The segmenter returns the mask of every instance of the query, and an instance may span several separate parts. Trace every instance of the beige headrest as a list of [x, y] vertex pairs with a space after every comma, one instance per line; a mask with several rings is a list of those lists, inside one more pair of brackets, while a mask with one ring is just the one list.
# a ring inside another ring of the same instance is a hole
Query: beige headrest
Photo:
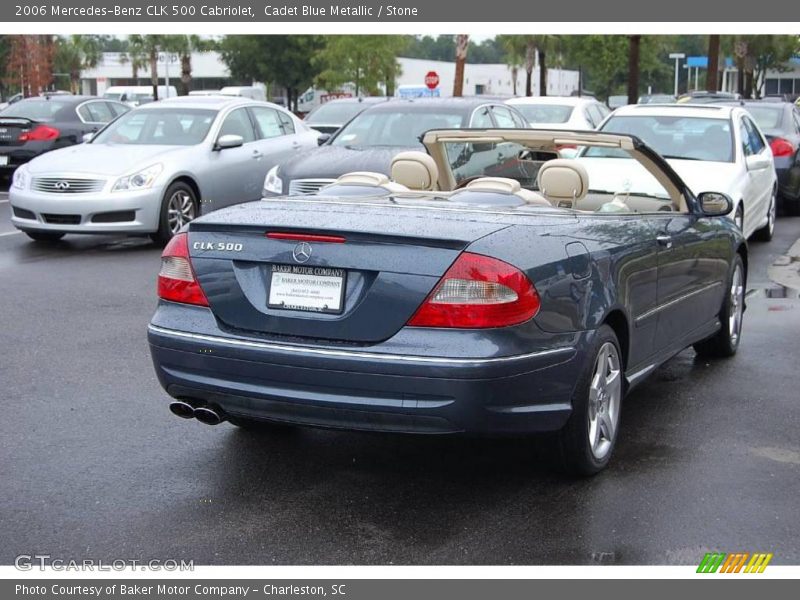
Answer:
[[422, 151], [407, 151], [400, 153], [393, 158], [391, 166], [391, 177], [394, 182], [401, 184], [412, 190], [435, 190], [438, 178], [438, 169], [432, 157]]
[[494, 177], [482, 177], [472, 181], [467, 184], [466, 188], [475, 191], [490, 191], [510, 194], [514, 194], [521, 189], [520, 183], [516, 180], [510, 178]]
[[585, 197], [589, 188], [588, 173], [583, 165], [573, 159], [554, 159], [544, 163], [539, 170], [537, 179], [539, 189], [553, 204], [573, 206], [577, 202]]
[[351, 173], [346, 173], [339, 177], [334, 183], [340, 185], [354, 185], [377, 186], [382, 186], [390, 183], [390, 179], [386, 174], [374, 172], [349, 172]]

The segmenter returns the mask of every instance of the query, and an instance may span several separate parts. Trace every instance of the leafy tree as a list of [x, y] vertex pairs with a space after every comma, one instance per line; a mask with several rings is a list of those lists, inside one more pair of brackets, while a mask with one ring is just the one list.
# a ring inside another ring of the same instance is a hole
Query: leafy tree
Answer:
[[[403, 52], [403, 57], [451, 62], [455, 53], [455, 36], [449, 35], [440, 35], [435, 37], [429, 36], [407, 36], [409, 40], [407, 46]], [[504, 62], [504, 49], [500, 40], [503, 36], [498, 36], [494, 38], [487, 38], [478, 44], [470, 39], [467, 52], [471, 64], [499, 64]]]
[[334, 89], [345, 83], [354, 83], [357, 95], [365, 91], [369, 94], [378, 94], [382, 86], [388, 96], [393, 94], [396, 80], [401, 71], [396, 57], [402, 53], [408, 42], [407, 36], [379, 35], [338, 35], [325, 38], [325, 45], [312, 60], [312, 64], [320, 69], [315, 81], [324, 88]]
[[503, 52], [503, 60], [510, 70], [512, 76], [513, 94], [517, 96], [517, 78], [519, 70], [523, 65], [525, 60], [525, 48], [524, 42], [520, 36], [512, 35], [498, 35], [496, 39]]
[[311, 60], [322, 47], [323, 43], [321, 36], [309, 35], [230, 35], [223, 38], [219, 45], [222, 58], [234, 78], [244, 81], [274, 82], [286, 88], [288, 107], [296, 109], [298, 93], [312, 83], [318, 70]]
[[93, 35], [74, 35], [70, 36], [57, 38], [54, 61], [54, 71], [59, 74], [65, 74], [69, 77], [70, 85], [70, 91], [74, 94], [80, 93], [80, 86], [81, 72], [85, 69], [95, 68], [102, 57], [103, 36]]

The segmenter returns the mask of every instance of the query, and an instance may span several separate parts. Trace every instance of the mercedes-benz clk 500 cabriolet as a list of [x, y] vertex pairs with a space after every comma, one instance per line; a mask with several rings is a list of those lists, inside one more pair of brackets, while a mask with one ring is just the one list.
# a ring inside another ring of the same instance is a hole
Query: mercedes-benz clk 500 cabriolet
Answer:
[[[426, 434], [526, 434], [553, 431], [554, 457], [572, 473], [593, 474], [607, 466], [619, 435], [623, 395], [667, 359], [691, 345], [701, 355], [726, 357], [736, 353], [742, 328], [748, 250], [740, 229], [727, 217], [732, 199], [711, 189], [695, 196], [664, 160], [635, 137], [595, 132], [492, 130], [431, 130], [422, 137], [427, 152], [403, 152], [394, 157], [390, 175], [366, 172], [348, 173], [315, 194], [276, 198], [230, 207], [191, 221], [165, 248], [158, 280], [159, 305], [147, 331], [155, 369], [175, 415], [214, 425], [226, 420], [239, 427], [265, 429], [295, 425]], [[618, 182], [602, 176], [603, 189], [591, 185], [597, 161], [551, 158], [563, 146], [616, 148], [627, 152], [651, 177], [641, 192], [622, 173]]]

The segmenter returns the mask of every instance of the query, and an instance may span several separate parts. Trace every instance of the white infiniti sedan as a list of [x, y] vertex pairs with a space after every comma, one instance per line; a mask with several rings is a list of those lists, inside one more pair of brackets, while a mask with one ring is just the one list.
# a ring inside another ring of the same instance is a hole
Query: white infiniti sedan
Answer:
[[[710, 190], [721, 191], [730, 196], [734, 204], [730, 215], [748, 238], [752, 236], [763, 241], [769, 241], [773, 235], [776, 213], [777, 177], [769, 144], [752, 117], [741, 107], [710, 105], [667, 105], [633, 105], [620, 107], [601, 124], [599, 131], [634, 135], [664, 157], [695, 194]], [[593, 186], [607, 186], [625, 187], [624, 181], [638, 180], [641, 174], [624, 159], [618, 150], [599, 148], [582, 149], [580, 159], [597, 176], [592, 180]]]

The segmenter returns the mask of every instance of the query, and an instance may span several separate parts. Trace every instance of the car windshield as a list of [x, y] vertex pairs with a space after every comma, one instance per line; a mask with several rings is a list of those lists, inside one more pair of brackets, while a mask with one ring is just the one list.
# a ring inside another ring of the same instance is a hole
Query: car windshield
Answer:
[[566, 105], [548, 104], [515, 104], [514, 107], [520, 111], [529, 123], [566, 123], [569, 119], [573, 111], [574, 107]]
[[462, 111], [442, 109], [425, 110], [393, 110], [367, 111], [360, 114], [342, 129], [332, 142], [333, 146], [396, 146], [405, 147], [422, 146], [419, 137], [425, 132], [432, 129], [458, 128], [465, 125], [466, 117]]
[[[644, 115], [640, 116], [613, 116], [602, 126], [602, 131], [636, 136], [665, 158], [672, 159], [729, 162], [733, 162], [733, 139], [729, 119], [724, 119], [682, 116], [676, 115]], [[628, 154], [620, 150], [592, 147], [585, 150], [584, 157], [629, 158]]]
[[132, 111], [121, 117], [100, 132], [91, 143], [110, 144], [165, 145], [187, 146], [198, 144], [204, 140], [217, 113], [213, 110], [180, 108], [158, 108]]
[[745, 108], [752, 116], [758, 125], [763, 130], [768, 130], [779, 129], [781, 124], [782, 118], [783, 108], [779, 106], [772, 107], [768, 106], [754, 106], [750, 105]]
[[0, 111], [0, 115], [7, 117], [16, 117], [25, 118], [37, 121], [52, 121], [57, 113], [64, 107], [64, 104], [54, 99], [30, 99], [17, 102]]
[[309, 114], [305, 120], [310, 124], [344, 124], [365, 108], [365, 104], [358, 102], [343, 102], [341, 103], [332, 103], [324, 104], [317, 108]]

